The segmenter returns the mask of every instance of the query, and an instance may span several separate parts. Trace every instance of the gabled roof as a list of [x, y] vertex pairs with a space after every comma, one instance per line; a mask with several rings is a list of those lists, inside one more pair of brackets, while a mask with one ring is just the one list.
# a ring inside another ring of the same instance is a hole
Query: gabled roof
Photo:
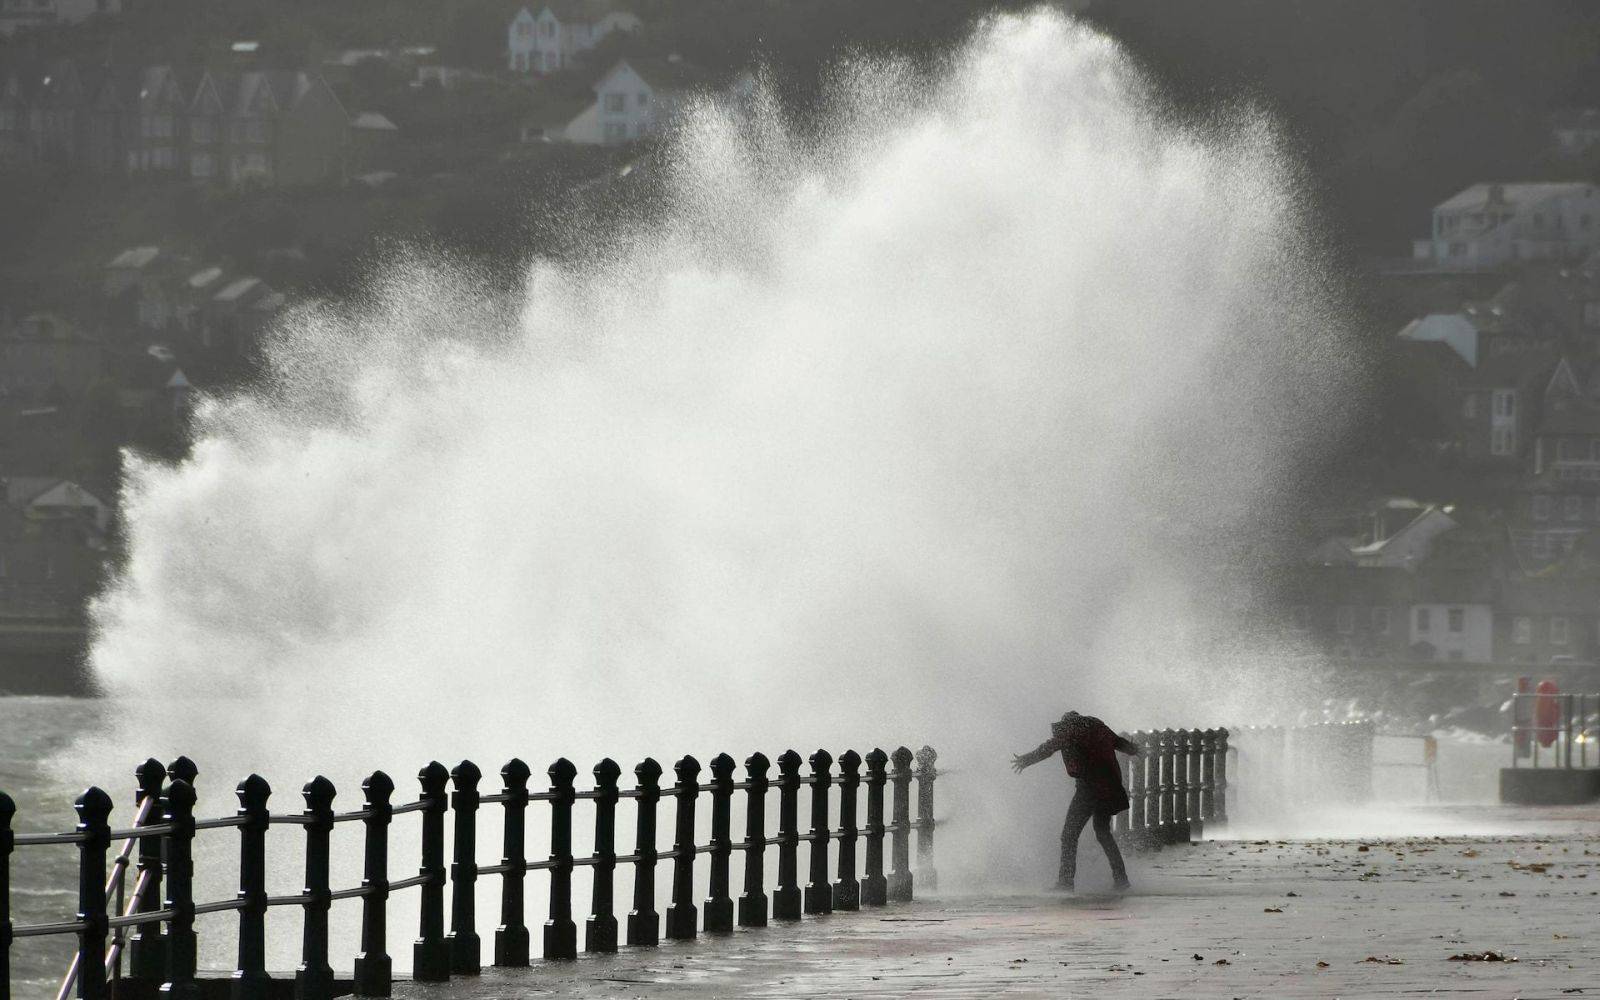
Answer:
[[358, 130], [372, 132], [385, 132], [398, 131], [398, 127], [386, 116], [381, 113], [373, 111], [359, 112], [351, 122], [351, 127]]
[[1527, 208], [1556, 196], [1581, 194], [1594, 189], [1592, 185], [1580, 182], [1525, 182], [1500, 184], [1492, 183], [1480, 183], [1472, 185], [1436, 206], [1436, 210], [1453, 210], [1491, 205], [1491, 195], [1495, 196], [1492, 204], [1508, 206], [1515, 209]]
[[263, 286], [260, 279], [252, 276], [247, 276], [233, 280], [226, 285], [213, 296], [213, 301], [224, 302], [237, 302]]
[[160, 254], [160, 248], [156, 246], [142, 246], [130, 248], [121, 252], [111, 261], [106, 265], [106, 269], [123, 270], [140, 270], [152, 263]]

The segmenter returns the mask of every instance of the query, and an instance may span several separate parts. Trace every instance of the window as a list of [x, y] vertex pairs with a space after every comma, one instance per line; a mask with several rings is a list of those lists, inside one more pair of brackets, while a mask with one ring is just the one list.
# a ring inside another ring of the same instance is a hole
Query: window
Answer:
[[1580, 496], [1568, 496], [1564, 498], [1564, 511], [1565, 519], [1569, 521], [1575, 521], [1580, 520], [1582, 516], [1583, 498]]
[[192, 156], [191, 165], [191, 175], [196, 178], [209, 178], [215, 175], [215, 157], [209, 153], [196, 153]]
[[1550, 533], [1544, 532], [1535, 532], [1532, 543], [1531, 552], [1532, 558], [1539, 560], [1549, 559], [1552, 555], [1553, 550]]
[[1514, 644], [1525, 645], [1531, 643], [1531, 618], [1524, 616], [1514, 618], [1512, 633], [1512, 640]]
[[199, 117], [192, 120], [190, 133], [192, 142], [199, 144], [205, 144], [214, 141], [216, 133], [215, 124], [210, 118]]
[[1460, 633], [1464, 631], [1465, 614], [1463, 608], [1449, 608], [1447, 612], [1447, 627], [1449, 632], [1454, 633]]
[[1516, 390], [1498, 389], [1493, 392], [1494, 415], [1500, 417], [1515, 417], [1516, 397]]
[[1564, 617], [1555, 616], [1550, 619], [1550, 643], [1556, 645], [1566, 645], [1569, 640], [1569, 621]]
[[1416, 631], [1420, 633], [1426, 633], [1431, 631], [1431, 609], [1426, 607], [1418, 607], [1415, 612], [1415, 619]]
[[1342, 634], [1351, 634], [1354, 630], [1355, 608], [1348, 606], [1339, 606], [1336, 611], [1336, 627], [1338, 632]]
[[1534, 521], [1547, 521], [1551, 517], [1552, 499], [1549, 495], [1537, 495], [1532, 498], [1531, 512]]
[[620, 123], [609, 123], [604, 126], [604, 136], [606, 141], [611, 142], [622, 141], [625, 137], [625, 126]]
[[604, 95], [604, 110], [609, 113], [623, 113], [626, 109], [626, 95], [621, 93], [612, 93]]
[[527, 22], [523, 22], [518, 25], [518, 36], [524, 38], [530, 37], [533, 33], [533, 25]]
[[1375, 634], [1386, 635], [1390, 633], [1391, 623], [1390, 609], [1386, 607], [1373, 607], [1372, 612], [1372, 629]]
[[636, 97], [636, 103], [638, 107], [643, 108], [649, 105], [650, 101], [650, 94], [647, 92], [639, 92]]

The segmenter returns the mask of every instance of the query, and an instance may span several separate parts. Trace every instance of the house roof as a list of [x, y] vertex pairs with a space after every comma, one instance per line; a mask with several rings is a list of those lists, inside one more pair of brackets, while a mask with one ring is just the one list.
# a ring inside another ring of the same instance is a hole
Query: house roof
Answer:
[[6, 503], [16, 507], [24, 507], [63, 481], [60, 477], [38, 476], [9, 476], [3, 478]]
[[351, 127], [358, 130], [374, 132], [383, 132], [398, 131], [398, 127], [388, 118], [380, 112], [371, 111], [360, 112], [352, 119]]
[[213, 296], [213, 301], [226, 302], [236, 302], [262, 285], [261, 279], [251, 276], [247, 276], [232, 280]]
[[193, 291], [202, 291], [216, 283], [223, 276], [223, 269], [219, 266], [212, 265], [194, 273], [186, 279], [187, 286]]
[[160, 248], [156, 246], [142, 246], [127, 249], [121, 252], [106, 265], [107, 269], [122, 269], [131, 270], [142, 269], [154, 261], [160, 254]]
[[1495, 204], [1502, 204], [1514, 208], [1528, 207], [1559, 195], [1582, 194], [1593, 189], [1592, 185], [1579, 182], [1522, 182], [1518, 183], [1480, 183], [1472, 185], [1436, 206], [1436, 210], [1453, 210], [1491, 205], [1491, 195]]

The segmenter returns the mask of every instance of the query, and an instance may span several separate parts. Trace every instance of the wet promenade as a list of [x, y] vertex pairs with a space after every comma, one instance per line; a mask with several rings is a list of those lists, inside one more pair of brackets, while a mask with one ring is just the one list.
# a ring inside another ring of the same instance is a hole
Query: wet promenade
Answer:
[[[1069, 997], [1383, 997], [1388, 996], [1563, 997], [1600, 994], [1600, 809], [1546, 813], [1543, 833], [1323, 841], [1221, 841], [1165, 850], [1135, 864], [1136, 891], [1129, 895], [951, 895], [875, 912], [850, 913], [761, 931], [513, 971], [485, 970], [483, 977], [436, 985], [396, 983], [396, 996], [421, 1000], [533, 997]], [[1457, 960], [1463, 954], [1506, 961]]]

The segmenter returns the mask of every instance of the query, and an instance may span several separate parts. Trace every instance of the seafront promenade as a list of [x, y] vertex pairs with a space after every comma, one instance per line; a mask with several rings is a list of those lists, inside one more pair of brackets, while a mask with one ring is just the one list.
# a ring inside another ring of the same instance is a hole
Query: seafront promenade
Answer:
[[1436, 811], [1440, 829], [1479, 823], [1507, 831], [1495, 836], [1403, 837], [1329, 840], [1212, 841], [1167, 849], [1135, 860], [1136, 891], [1130, 895], [962, 894], [951, 892], [887, 911], [849, 913], [718, 938], [514, 970], [494, 970], [440, 984], [395, 983], [395, 996], [420, 1000], [477, 1000], [550, 995], [577, 997], [1139, 997], [1230, 998], [1433, 996], [1522, 997], [1600, 996], [1600, 940], [1593, 934], [1600, 903], [1600, 808]]

